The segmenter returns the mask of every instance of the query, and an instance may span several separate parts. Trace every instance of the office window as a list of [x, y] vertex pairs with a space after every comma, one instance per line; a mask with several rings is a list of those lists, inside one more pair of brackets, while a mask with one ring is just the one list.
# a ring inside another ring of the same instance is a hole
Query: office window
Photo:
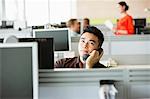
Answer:
[[[0, 0], [0, 20], [2, 20], [2, 0]], [[1, 26], [1, 21], [0, 24]]]
[[17, 1], [18, 0], [5, 0], [5, 9], [6, 13], [5, 11], [6, 17], [5, 16], [6, 20], [16, 20], [17, 16], [17, 3], [16, 5]]
[[28, 26], [37, 25], [43, 25], [47, 23], [48, 23], [49, 18], [48, 17], [48, 0], [25, 0], [26, 16], [27, 24]]
[[0, 5], [3, 5], [1, 6], [0, 7], [0, 20], [11, 20], [15, 21], [16, 20], [23, 21], [27, 21], [27, 25], [29, 26], [38, 25], [44, 25], [48, 23], [58, 23], [58, 24], [63, 21], [69, 21], [67, 20], [73, 17], [76, 17], [76, 0], [0, 0]]
[[69, 18], [74, 17], [75, 17], [76, 13], [75, 8], [76, 4], [76, 0], [27, 0], [25, 1], [26, 3], [26, 8], [25, 6], [26, 10], [26, 17], [28, 26], [35, 25], [43, 25], [49, 23], [57, 23], [57, 24], [63, 21], [67, 21]]
[[62, 21], [68, 21], [69, 18], [74, 17], [75, 17], [76, 12], [74, 11], [75, 3], [76, 3], [75, 0], [50, 0], [49, 4], [50, 10], [50, 23], [60, 23]]
[[[24, 14], [24, 0], [1, 0], [4, 1], [2, 3], [3, 7], [2, 5], [2, 11], [6, 11], [1, 14], [6, 14], [2, 16], [4, 20], [24, 20], [25, 15]], [[3, 4], [4, 2], [4, 6]]]

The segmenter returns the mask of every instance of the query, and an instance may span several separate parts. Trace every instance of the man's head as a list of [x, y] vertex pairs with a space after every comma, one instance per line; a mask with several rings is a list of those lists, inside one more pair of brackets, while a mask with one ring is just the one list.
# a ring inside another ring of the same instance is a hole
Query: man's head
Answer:
[[78, 33], [80, 30], [80, 25], [77, 19], [70, 19], [67, 24], [68, 27], [73, 31]]
[[84, 18], [83, 21], [83, 28], [86, 29], [90, 24], [90, 20], [88, 18]]
[[101, 31], [95, 27], [94, 26], [90, 26], [86, 28], [81, 35], [79, 42], [78, 49], [80, 57], [81, 56], [85, 55], [83, 54], [88, 54], [92, 52], [93, 50], [97, 50], [97, 49], [101, 48], [102, 45], [104, 40], [104, 37]]

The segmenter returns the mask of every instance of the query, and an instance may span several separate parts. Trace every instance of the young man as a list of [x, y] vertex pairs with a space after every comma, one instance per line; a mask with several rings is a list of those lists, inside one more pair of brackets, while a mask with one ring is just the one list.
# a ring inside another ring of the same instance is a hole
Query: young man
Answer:
[[104, 37], [101, 31], [95, 27], [91, 26], [89, 27], [87, 27], [81, 35], [78, 46], [79, 56], [80, 57], [68, 58], [63, 59], [56, 61], [56, 62], [54, 66], [56, 68], [85, 68], [89, 69], [92, 68], [105, 68], [105, 66], [99, 63], [99, 61], [103, 54], [103, 51], [101, 47], [103, 43], [104, 39]]

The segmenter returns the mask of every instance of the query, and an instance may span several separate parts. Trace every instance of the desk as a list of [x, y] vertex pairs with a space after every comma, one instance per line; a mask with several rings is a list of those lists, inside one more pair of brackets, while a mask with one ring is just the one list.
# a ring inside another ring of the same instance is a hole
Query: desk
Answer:
[[117, 95], [117, 99], [129, 99], [146, 98], [150, 98], [150, 93], [149, 95], [150, 89], [150, 66], [148, 65], [141, 65], [139, 66], [122, 66], [113, 68], [97, 69], [85, 70], [87, 69], [67, 69], [59, 70], [61, 69], [53, 70], [41, 70], [39, 71], [40, 85], [40, 99], [88, 99], [98, 99], [98, 95], [99, 83], [100, 80], [114, 80], [118, 81], [116, 84], [118, 91], [119, 89], [119, 94]]

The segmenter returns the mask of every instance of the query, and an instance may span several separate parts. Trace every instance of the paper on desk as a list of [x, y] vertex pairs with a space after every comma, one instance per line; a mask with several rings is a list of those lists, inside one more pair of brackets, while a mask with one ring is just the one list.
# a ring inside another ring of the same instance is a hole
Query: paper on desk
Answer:
[[106, 20], [104, 24], [105, 24], [105, 26], [109, 28], [111, 31], [113, 28], [113, 24], [110, 20]]
[[73, 51], [67, 51], [65, 52], [64, 53], [64, 58], [71, 58], [75, 57], [75, 52]]

